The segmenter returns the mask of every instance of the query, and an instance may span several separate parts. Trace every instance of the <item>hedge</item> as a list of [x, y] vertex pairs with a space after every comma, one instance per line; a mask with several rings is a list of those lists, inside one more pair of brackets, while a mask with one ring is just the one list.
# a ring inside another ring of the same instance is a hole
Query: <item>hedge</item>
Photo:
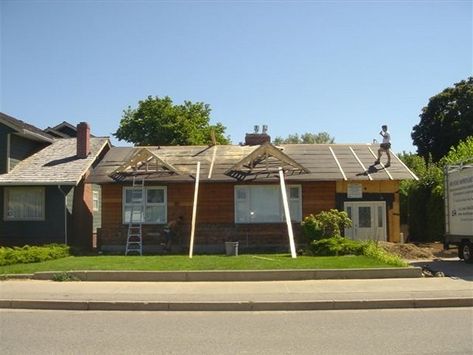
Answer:
[[0, 247], [0, 266], [24, 263], [33, 263], [62, 258], [66, 257], [70, 255], [70, 250], [69, 246], [61, 244], [50, 244], [42, 246], [32, 246], [26, 245], [22, 247]]

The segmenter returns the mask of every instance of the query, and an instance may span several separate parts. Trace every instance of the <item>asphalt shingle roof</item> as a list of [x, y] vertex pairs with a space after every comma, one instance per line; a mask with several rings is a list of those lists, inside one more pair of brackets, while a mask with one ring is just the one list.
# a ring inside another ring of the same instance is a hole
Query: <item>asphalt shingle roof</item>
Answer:
[[90, 145], [91, 153], [87, 158], [81, 159], [77, 158], [76, 151], [76, 138], [69, 138], [67, 139], [57, 139], [50, 145], [33, 155], [22, 161], [11, 171], [7, 174], [0, 175], [0, 185], [76, 185], [95, 161], [104, 148], [109, 142], [108, 138], [90, 138]]

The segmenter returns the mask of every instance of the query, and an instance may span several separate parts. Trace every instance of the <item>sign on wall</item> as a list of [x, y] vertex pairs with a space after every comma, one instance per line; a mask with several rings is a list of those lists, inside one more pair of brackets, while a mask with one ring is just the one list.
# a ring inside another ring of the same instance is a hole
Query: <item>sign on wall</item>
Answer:
[[350, 198], [362, 198], [362, 191], [363, 191], [361, 183], [349, 183], [347, 187], [347, 197]]

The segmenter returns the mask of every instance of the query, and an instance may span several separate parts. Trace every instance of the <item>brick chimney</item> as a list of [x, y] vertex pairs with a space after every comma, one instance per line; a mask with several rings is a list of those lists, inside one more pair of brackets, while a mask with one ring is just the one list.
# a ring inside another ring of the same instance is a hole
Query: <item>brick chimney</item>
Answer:
[[90, 153], [90, 128], [88, 123], [86, 122], [80, 122], [77, 126], [77, 157], [81, 159], [87, 158]]
[[271, 138], [267, 133], [268, 126], [264, 125], [263, 124], [263, 129], [262, 133], [259, 133], [259, 126], [255, 124], [254, 129], [254, 133], [247, 133], [245, 136], [245, 145], [259, 145], [269, 142], [267, 143], [271, 142]]

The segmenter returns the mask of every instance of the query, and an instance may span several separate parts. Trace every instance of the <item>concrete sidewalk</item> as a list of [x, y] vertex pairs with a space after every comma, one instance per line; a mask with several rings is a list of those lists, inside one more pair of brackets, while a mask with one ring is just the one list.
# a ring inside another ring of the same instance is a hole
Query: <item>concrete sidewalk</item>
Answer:
[[35, 309], [98, 310], [189, 311], [222, 311], [307, 310], [391, 308], [440, 307], [456, 307], [473, 306], [473, 283], [465, 280], [448, 278], [421, 278], [417, 279], [328, 280], [233, 282], [73, 282], [61, 282], [30, 280], [12, 280], [0, 282], [0, 308]]

